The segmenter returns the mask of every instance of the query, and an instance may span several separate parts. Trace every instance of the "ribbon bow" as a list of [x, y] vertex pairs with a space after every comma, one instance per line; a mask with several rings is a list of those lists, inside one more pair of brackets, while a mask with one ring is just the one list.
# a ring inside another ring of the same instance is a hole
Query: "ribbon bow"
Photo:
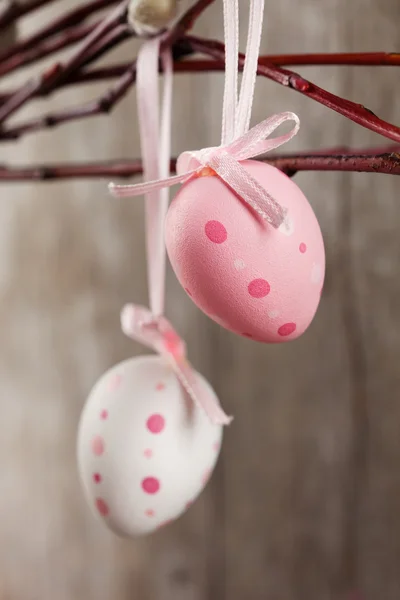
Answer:
[[[109, 190], [115, 197], [126, 197], [137, 196], [188, 181], [191, 177], [200, 174], [204, 167], [209, 167], [230, 188], [258, 214], [275, 228], [279, 227], [284, 220], [286, 211], [258, 181], [254, 179], [241, 163], [245, 159], [253, 158], [277, 148], [292, 139], [298, 132], [300, 125], [299, 117], [291, 112], [285, 112], [274, 115], [263, 121], [229, 144], [190, 152], [185, 152], [180, 155], [177, 162], [177, 175], [163, 179], [131, 185], [121, 185], [109, 184]], [[294, 121], [295, 125], [289, 133], [271, 139], [267, 139], [285, 121]]]
[[124, 307], [121, 313], [121, 324], [123, 332], [129, 337], [152, 349], [167, 360], [177, 376], [179, 381], [190, 397], [198, 406], [204, 410], [213, 424], [228, 425], [233, 418], [227, 416], [222, 409], [216, 397], [208, 392], [199, 384], [194, 371], [186, 357], [186, 345], [167, 319], [162, 316], [155, 318], [149, 310], [141, 306], [129, 304]]

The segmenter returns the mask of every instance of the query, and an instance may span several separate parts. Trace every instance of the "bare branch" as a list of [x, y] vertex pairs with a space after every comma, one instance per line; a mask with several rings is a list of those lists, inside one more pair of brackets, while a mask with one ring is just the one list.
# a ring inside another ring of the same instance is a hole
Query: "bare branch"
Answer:
[[[319, 87], [296, 73], [272, 64], [266, 63], [258, 67], [258, 74], [266, 77], [282, 85], [292, 89], [339, 113], [362, 126], [371, 130], [389, 139], [400, 142], [400, 128], [381, 119], [362, 105], [339, 97]], [[224, 61], [225, 51], [224, 43], [186, 36], [187, 40], [195, 51], [211, 56], [220, 61]], [[243, 68], [245, 57], [241, 54], [239, 58], [239, 64], [241, 69]]]
[[[311, 170], [326, 171], [348, 171], [382, 173], [400, 175], [400, 154], [392, 152], [374, 156], [358, 154], [337, 156], [333, 155], [321, 156], [323, 155], [283, 156], [268, 157], [264, 161], [278, 168], [292, 177], [297, 171]], [[0, 165], [0, 181], [55, 180], [75, 178], [111, 178], [116, 177], [129, 178], [142, 174], [142, 163], [141, 159], [131, 160], [122, 160], [82, 164], [41, 165], [25, 167], [9, 167]], [[171, 172], [175, 171], [176, 159], [173, 159], [170, 166]]]

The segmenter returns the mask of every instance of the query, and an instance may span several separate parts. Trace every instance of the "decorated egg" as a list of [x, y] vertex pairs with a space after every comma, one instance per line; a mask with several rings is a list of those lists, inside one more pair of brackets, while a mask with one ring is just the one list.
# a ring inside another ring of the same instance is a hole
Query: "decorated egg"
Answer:
[[[204, 412], [188, 397], [168, 363], [160, 356], [144, 356], [122, 362], [103, 375], [90, 393], [81, 417], [78, 436], [78, 458], [80, 475], [87, 500], [94, 513], [117, 534], [124, 536], [138, 536], [150, 533], [181, 515], [201, 492], [208, 480], [217, 460], [222, 438], [222, 426], [212, 424]], [[202, 376], [195, 372], [195, 377], [200, 388], [215, 396], [210, 386]]]
[[240, 163], [286, 210], [285, 220], [277, 230], [264, 220], [247, 205], [210, 169], [206, 168], [183, 185], [173, 200], [167, 214], [165, 234], [169, 258], [179, 281], [196, 305], [212, 319], [224, 327], [238, 334], [259, 341], [273, 343], [296, 339], [308, 328], [317, 310], [324, 280], [325, 258], [323, 239], [317, 219], [309, 203], [297, 185], [280, 170], [259, 161], [249, 160]]

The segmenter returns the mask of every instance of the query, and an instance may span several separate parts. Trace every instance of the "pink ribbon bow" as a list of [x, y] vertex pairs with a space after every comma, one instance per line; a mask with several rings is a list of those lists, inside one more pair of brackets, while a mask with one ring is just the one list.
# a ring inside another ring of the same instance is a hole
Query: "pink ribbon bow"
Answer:
[[213, 424], [228, 425], [233, 419], [225, 414], [215, 396], [209, 393], [199, 384], [194, 371], [186, 357], [186, 345], [167, 319], [162, 316], [155, 318], [149, 310], [141, 306], [129, 304], [124, 307], [121, 313], [121, 324], [123, 332], [129, 337], [152, 349], [167, 360], [177, 376], [181, 384], [195, 404], [203, 409]]
[[[115, 197], [128, 197], [141, 195], [186, 181], [195, 175], [200, 173], [205, 166], [211, 168], [223, 182], [241, 198], [257, 213], [274, 227], [278, 228], [284, 220], [286, 211], [271, 195], [264, 187], [259, 184], [241, 164], [244, 160], [258, 156], [279, 147], [293, 138], [298, 132], [300, 125], [299, 117], [290, 111], [274, 115], [263, 121], [229, 144], [217, 147], [207, 148], [197, 151], [181, 153], [177, 162], [177, 175], [163, 179], [131, 185], [121, 185], [109, 184], [109, 190]], [[270, 139], [266, 139], [285, 121], [294, 121], [295, 125], [289, 133]]]

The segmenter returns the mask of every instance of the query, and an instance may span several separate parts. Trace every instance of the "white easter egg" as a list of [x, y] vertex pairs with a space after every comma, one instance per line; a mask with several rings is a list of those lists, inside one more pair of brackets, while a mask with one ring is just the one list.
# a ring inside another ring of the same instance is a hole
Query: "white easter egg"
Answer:
[[[212, 424], [202, 409], [196, 406], [181, 386], [174, 372], [164, 359], [158, 356], [143, 356], [120, 363], [103, 375], [91, 391], [81, 417], [78, 436], [78, 458], [80, 474], [86, 497], [94, 513], [117, 534], [125, 536], [138, 536], [150, 533], [181, 515], [202, 491], [217, 461], [222, 439], [222, 426]], [[208, 383], [200, 374], [196, 373], [199, 385], [215, 396], [214, 392]]]

